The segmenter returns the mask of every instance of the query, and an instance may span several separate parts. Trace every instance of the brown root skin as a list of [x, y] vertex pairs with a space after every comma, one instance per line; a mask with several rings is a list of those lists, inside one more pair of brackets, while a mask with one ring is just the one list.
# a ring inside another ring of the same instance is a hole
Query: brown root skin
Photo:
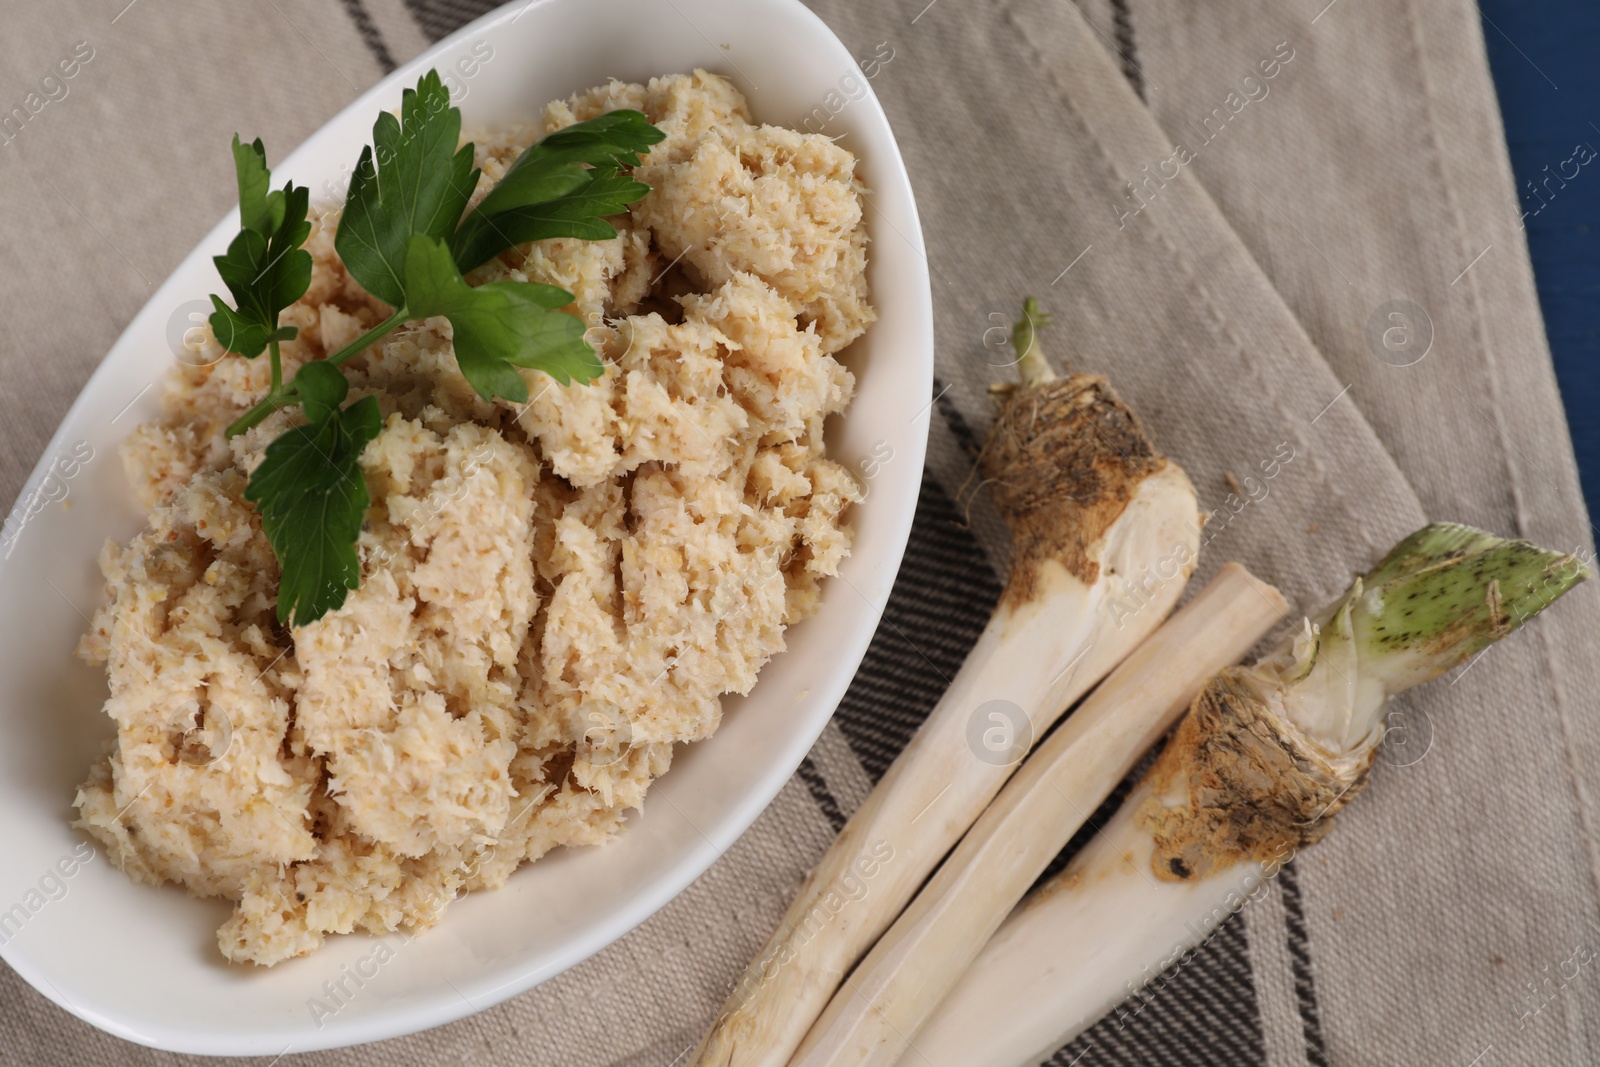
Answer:
[[1039, 567], [1052, 558], [1088, 585], [1097, 579], [1096, 545], [1126, 507], [1139, 483], [1169, 462], [1153, 445], [1138, 418], [1101, 376], [1079, 373], [1010, 391], [990, 433], [980, 462], [995, 505], [1013, 534], [1013, 564], [1002, 604], [1014, 608], [1031, 600], [1036, 592]]
[[1230, 668], [1214, 678], [1196, 699], [1146, 778], [1153, 793], [1134, 815], [1137, 822], [1151, 833], [1156, 844], [1152, 867], [1159, 879], [1181, 882], [1205, 878], [1211, 871], [1247, 861], [1261, 863], [1275, 869], [1300, 849], [1319, 840], [1331, 829], [1332, 817], [1365, 787], [1376, 746], [1354, 777], [1337, 775], [1311, 742], [1264, 703], [1247, 669]]

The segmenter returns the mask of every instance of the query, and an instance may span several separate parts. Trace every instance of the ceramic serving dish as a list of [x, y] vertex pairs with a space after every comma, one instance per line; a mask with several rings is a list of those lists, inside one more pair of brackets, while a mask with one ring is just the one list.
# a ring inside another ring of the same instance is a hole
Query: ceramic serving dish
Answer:
[[[904, 550], [918, 494], [930, 407], [933, 343], [928, 272], [911, 187], [885, 116], [850, 52], [797, 0], [537, 0], [509, 5], [464, 28], [387, 77], [274, 167], [274, 176], [321, 190], [340, 190], [375, 118], [430, 66], [443, 72], [492, 48], [493, 61], [478, 64], [461, 104], [468, 130], [534, 118], [544, 103], [612, 77], [633, 80], [702, 66], [734, 78], [760, 121], [800, 127], [808, 116], [827, 115], [829, 135], [844, 134], [870, 187], [871, 285], [880, 320], [843, 357], [859, 378], [854, 404], [829, 432], [832, 453], [868, 478], [853, 554], [827, 586], [820, 614], [791, 630], [787, 650], [767, 665], [749, 698], [730, 701], [716, 737], [683, 750], [620, 837], [605, 847], [557, 852], [518, 871], [503, 890], [458, 899], [438, 926], [408, 941], [392, 938], [387, 959], [375, 963], [377, 938], [335, 937], [313, 955], [266, 970], [225, 964], [214, 944], [228, 904], [130, 882], [70, 824], [75, 788], [113, 729], [99, 708], [106, 694], [102, 673], [75, 660], [72, 650], [101, 594], [95, 557], [105, 539], [130, 537], [142, 524], [116, 453], [129, 429], [156, 414], [159, 387], [194, 302], [220, 287], [211, 261], [238, 228], [236, 211], [219, 223], [136, 316], [85, 387], [23, 489], [0, 544], [0, 817], [0, 955], [44, 995], [98, 1027], [135, 1042], [188, 1053], [269, 1056], [387, 1038], [445, 1023], [525, 991], [618, 939], [688, 886], [747, 828], [792, 774], [844, 693], [874, 631]], [[353, 972], [367, 977], [332, 1015], [314, 1009], [326, 982]]]

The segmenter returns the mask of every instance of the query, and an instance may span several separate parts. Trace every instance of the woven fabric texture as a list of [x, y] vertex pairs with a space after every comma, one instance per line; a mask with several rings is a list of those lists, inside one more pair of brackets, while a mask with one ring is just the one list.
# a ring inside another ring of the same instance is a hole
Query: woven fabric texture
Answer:
[[[373, 1045], [281, 1058], [286, 1065], [538, 1064], [663, 1067], [682, 1061], [816, 859], [928, 712], [991, 612], [1008, 562], [1005, 529], [969, 476], [1006, 360], [992, 342], [1027, 293], [1055, 314], [1052, 351], [1074, 367], [1109, 375], [1213, 511], [1198, 579], [1237, 558], [1310, 611], [1403, 534], [1428, 519], [1461, 520], [1592, 557], [1592, 540], [1540, 320], [1477, 11], [1471, 0], [1223, 0], [1202, 6], [1171, 0], [812, 0], [854, 55], [893, 50], [871, 83], [895, 126], [917, 193], [934, 287], [938, 358], [928, 471], [909, 549], [878, 634], [832, 725], [773, 806], [697, 883], [623, 940], [537, 989], [449, 1026]], [[1379, 769], [1367, 797], [1187, 963], [1052, 1057], [1052, 1065], [1548, 1064], [1600, 1062], [1600, 1000], [1580, 983], [1545, 997], [1549, 969], [1600, 935], [1599, 791], [1600, 592], [1585, 586], [1517, 639], [1404, 701], [1399, 712], [1429, 739], [1425, 758]], [[11, 10], [0, 43], [0, 92], [19, 96], [79, 40], [95, 50], [70, 90], [0, 151], [0, 268], [10, 341], [0, 351], [0, 498], [11, 501], [77, 390], [152, 288], [230, 206], [229, 135], [247, 129], [282, 149], [297, 143], [397, 63], [493, 6], [476, 0], [284, 0], [224, 7], [67, 0]], [[0, 966], [0, 1065], [204, 1063], [127, 1044], [76, 1020]], [[1228, 506], [1229, 483], [1288, 447], [1293, 457], [1242, 511]], [[1397, 308], [1414, 334], [1400, 351], [1381, 342]]]

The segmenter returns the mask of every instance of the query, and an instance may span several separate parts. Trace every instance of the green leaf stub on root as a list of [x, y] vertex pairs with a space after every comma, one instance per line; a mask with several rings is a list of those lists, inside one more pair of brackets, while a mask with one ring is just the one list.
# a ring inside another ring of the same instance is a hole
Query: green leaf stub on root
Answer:
[[1405, 538], [1288, 646], [1266, 663], [1282, 687], [1285, 712], [1301, 729], [1333, 752], [1348, 752], [1381, 736], [1381, 713], [1388, 699], [1455, 668], [1522, 625], [1588, 575], [1588, 569], [1575, 556], [1540, 549], [1525, 541], [1505, 539], [1467, 526], [1441, 523], [1428, 525]]
[[1574, 556], [1544, 550], [1525, 541], [1505, 539], [1459, 524], [1438, 523], [1426, 526], [1404, 539], [1366, 576], [1360, 596], [1368, 610], [1355, 613], [1364, 623], [1362, 639], [1376, 650], [1411, 653], [1434, 661], [1434, 669], [1440, 674], [1522, 625], [1589, 574], [1586, 567]]

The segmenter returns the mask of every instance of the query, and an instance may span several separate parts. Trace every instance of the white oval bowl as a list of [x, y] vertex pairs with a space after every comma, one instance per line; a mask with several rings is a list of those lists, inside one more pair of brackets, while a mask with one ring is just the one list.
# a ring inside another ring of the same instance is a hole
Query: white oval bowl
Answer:
[[933, 336], [927, 264], [909, 180], [885, 117], [847, 49], [796, 0], [538, 0], [507, 5], [438, 43], [362, 96], [273, 169], [320, 195], [340, 188], [379, 110], [397, 107], [401, 91], [432, 65], [444, 70], [484, 41], [494, 50], [460, 99], [468, 130], [535, 118], [543, 104], [613, 77], [632, 81], [700, 66], [729, 75], [747, 93], [756, 120], [798, 127], [819, 105], [833, 112], [826, 132], [845, 135], [869, 187], [870, 281], [879, 320], [844, 357], [859, 379], [854, 404], [829, 432], [832, 454], [870, 477], [868, 499], [854, 511], [857, 539], [840, 577], [829, 581], [818, 615], [790, 630], [787, 650], [768, 663], [749, 698], [731, 701], [715, 738], [683, 749], [618, 839], [601, 848], [561, 850], [519, 870], [502, 890], [461, 897], [437, 926], [406, 944], [334, 1016], [316, 1019], [309, 1003], [326, 982], [371, 961], [378, 940], [364, 935], [333, 937], [313, 955], [266, 970], [223, 963], [214, 942], [228, 903], [193, 899], [179, 888], [136, 886], [99, 852], [76, 869], [67, 859], [88, 840], [70, 826], [75, 789], [113, 729], [102, 711], [104, 675], [74, 659], [73, 649], [101, 595], [96, 556], [105, 539], [131, 537], [144, 521], [124, 480], [116, 446], [133, 426], [156, 415], [174, 313], [219, 287], [211, 261], [238, 228], [236, 211], [218, 225], [143, 307], [83, 389], [19, 497], [0, 549], [0, 673], [8, 689], [0, 707], [0, 826], [0, 955], [40, 992], [82, 1019], [128, 1040], [173, 1051], [217, 1055], [275, 1055], [384, 1039], [446, 1023], [529, 989], [614, 942], [686, 888], [753, 822], [797, 767], [843, 695], [877, 625], [907, 541], [921, 479], [932, 383]]

